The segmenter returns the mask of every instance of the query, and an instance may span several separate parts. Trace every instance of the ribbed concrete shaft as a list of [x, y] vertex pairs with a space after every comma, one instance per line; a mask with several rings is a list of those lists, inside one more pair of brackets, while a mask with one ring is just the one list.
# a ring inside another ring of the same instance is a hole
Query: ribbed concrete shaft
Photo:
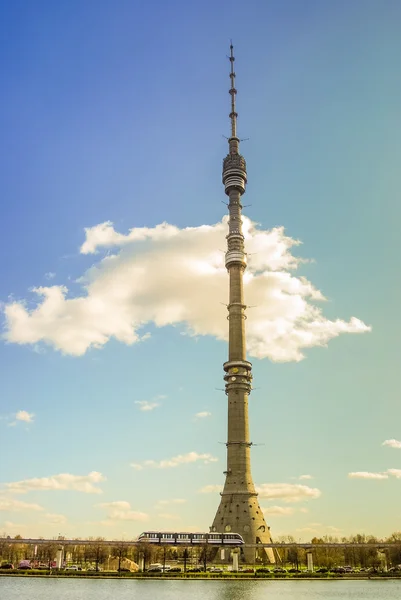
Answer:
[[[245, 190], [247, 179], [245, 159], [239, 154], [239, 140], [236, 136], [235, 87], [234, 58], [231, 46], [231, 90], [231, 126], [232, 136], [229, 140], [229, 153], [223, 162], [223, 181], [226, 193], [229, 198], [229, 231], [227, 237], [226, 265], [229, 275], [229, 303], [228, 308], [229, 330], [229, 344], [228, 361], [224, 364], [228, 410], [227, 460], [226, 478], [219, 507], [210, 530], [220, 532], [234, 532], [242, 535], [246, 543], [271, 543], [270, 533], [259, 505], [251, 473], [250, 448], [248, 412], [248, 398], [251, 390], [252, 372], [252, 365], [246, 358], [245, 314], [246, 308], [244, 301], [243, 274], [246, 268], [246, 256], [244, 250], [244, 239], [242, 231], [241, 197]], [[252, 549], [243, 549], [243, 557], [247, 563], [254, 563], [256, 555], [263, 560], [274, 562], [273, 551], [264, 549], [256, 552]]]

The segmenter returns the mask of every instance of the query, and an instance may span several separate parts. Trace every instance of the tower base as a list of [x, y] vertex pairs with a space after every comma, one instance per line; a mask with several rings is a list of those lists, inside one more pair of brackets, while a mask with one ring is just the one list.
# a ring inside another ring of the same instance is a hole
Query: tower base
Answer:
[[[226, 494], [222, 492], [221, 502], [210, 530], [223, 533], [238, 533], [243, 537], [245, 544], [257, 544], [272, 543], [270, 533], [270, 529], [265, 521], [263, 513], [259, 505], [256, 493], [242, 492], [243, 493]], [[248, 564], [267, 563], [274, 564], [276, 561], [273, 549], [269, 548], [245, 548], [241, 547], [241, 552], [240, 561]], [[231, 552], [226, 551], [223, 559], [220, 557], [220, 562], [232, 562]], [[218, 561], [220, 555], [218, 553], [215, 560]]]

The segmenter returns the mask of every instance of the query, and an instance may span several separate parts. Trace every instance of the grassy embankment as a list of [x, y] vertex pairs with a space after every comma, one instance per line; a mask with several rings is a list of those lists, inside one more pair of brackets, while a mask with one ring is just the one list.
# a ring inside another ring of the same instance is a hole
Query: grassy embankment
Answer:
[[192, 572], [186, 573], [182, 572], [166, 573], [155, 573], [127, 572], [119, 573], [114, 571], [88, 572], [45, 570], [4, 570], [0, 569], [0, 576], [30, 577], [97, 578], [139, 579], [144, 578], [169, 579], [281, 579], [344, 579], [348, 580], [353, 579], [369, 579], [374, 578], [393, 579], [397, 579], [401, 578], [401, 573], [389, 573], [387, 572], [370, 574], [366, 573], [348, 573], [344, 574], [328, 573], [312, 573], [308, 572], [294, 573], [275, 573], [262, 571], [253, 573], [239, 572], [235, 573], [227, 571], [221, 573], [201, 572]]

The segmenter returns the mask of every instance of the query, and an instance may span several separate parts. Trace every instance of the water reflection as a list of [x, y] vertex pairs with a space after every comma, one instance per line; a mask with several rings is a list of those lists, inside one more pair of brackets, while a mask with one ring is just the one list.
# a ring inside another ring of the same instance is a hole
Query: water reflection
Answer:
[[[267, 597], [267, 593], [266, 584], [271, 583], [266, 581], [262, 582], [249, 580], [245, 581], [241, 581], [229, 581], [223, 582], [225, 585], [218, 590], [219, 596], [216, 596], [216, 600], [241, 600], [260, 600]], [[262, 595], [260, 593], [262, 590], [258, 588], [261, 582], [264, 588]]]
[[291, 581], [241, 580], [232, 581], [214, 580], [128, 580], [72, 579], [13, 577], [0, 577], [0, 600], [7, 600], [365, 600], [401, 600], [401, 580], [343, 581]]

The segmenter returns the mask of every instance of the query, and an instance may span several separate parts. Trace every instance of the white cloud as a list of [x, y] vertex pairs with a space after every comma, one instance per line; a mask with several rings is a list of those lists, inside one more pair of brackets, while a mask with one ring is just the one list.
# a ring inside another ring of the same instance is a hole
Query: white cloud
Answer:
[[[64, 353], [79, 356], [92, 347], [101, 349], [112, 337], [126, 344], [136, 343], [144, 339], [140, 329], [153, 322], [157, 327], [179, 324], [192, 336], [210, 335], [223, 340], [227, 339], [226, 309], [218, 303], [227, 296], [228, 283], [223, 254], [219, 250], [224, 244], [228, 224], [226, 218], [215, 225], [181, 229], [164, 223], [153, 228], [134, 228], [126, 235], [117, 233], [109, 222], [85, 229], [86, 239], [81, 248], [82, 254], [93, 253], [102, 248], [116, 248], [116, 254], [102, 258], [89, 269], [80, 280], [83, 290], [81, 296], [69, 297], [66, 286], [51, 285], [33, 289], [39, 302], [32, 310], [27, 302], [10, 300], [4, 310], [6, 320], [5, 339], [13, 343], [34, 345], [43, 342]], [[306, 348], [324, 345], [342, 333], [361, 333], [371, 329], [354, 316], [349, 321], [326, 319], [315, 303], [325, 300], [323, 296], [306, 278], [291, 274], [301, 262], [291, 254], [291, 249], [299, 243], [286, 236], [283, 228], [262, 230], [245, 218], [244, 227], [249, 263], [244, 280], [247, 302], [254, 307], [248, 313], [247, 327], [249, 352], [251, 356], [279, 361], [300, 361]]]
[[107, 479], [99, 472], [93, 471], [87, 475], [81, 476], [65, 473], [43, 478], [34, 478], [5, 484], [8, 491], [15, 493], [26, 493], [35, 490], [73, 490], [88, 493], [100, 494], [103, 491], [95, 485]]
[[202, 411], [204, 412], [199, 412], [195, 414], [195, 416], [197, 419], [201, 419], [206, 418], [211, 416], [211, 413], [207, 411]]
[[101, 522], [108, 525], [112, 524], [116, 521], [145, 521], [149, 518], [148, 514], [141, 512], [132, 510], [129, 502], [125, 501], [115, 501], [111, 502], [102, 503], [95, 505], [101, 508], [105, 508], [109, 510], [106, 521]]
[[155, 409], [156, 407], [160, 406], [160, 400], [164, 400], [167, 396], [163, 394], [159, 394], [152, 399], [152, 401], [143, 400], [141, 401], [135, 401], [135, 405], [136, 403], [139, 407], [139, 410], [144, 411], [151, 411]]
[[273, 506], [269, 506], [269, 507], [262, 508], [262, 512], [266, 515], [281, 516], [288, 516], [294, 514], [295, 510], [294, 508], [290, 507]]
[[363, 472], [352, 472], [348, 473], [348, 477], [350, 478], [359, 479], [366, 479], [381, 480], [388, 479], [388, 474], [384, 473], [378, 473], [362, 471]]
[[45, 514], [45, 516], [48, 520], [50, 523], [59, 524], [64, 524], [67, 522], [67, 518], [63, 515], [59, 514], [54, 514], [49, 513]]
[[40, 505], [33, 503], [28, 503], [18, 500], [11, 498], [0, 498], [0, 511], [14, 512], [31, 511], [41, 511], [44, 509]]
[[330, 526], [326, 526], [326, 529], [333, 533], [339, 533], [344, 530], [335, 526], [329, 525]]
[[160, 403], [155, 402], [143, 401], [135, 401], [135, 404], [138, 404], [141, 411], [151, 411], [155, 409], [156, 407], [160, 406]]
[[33, 421], [35, 415], [24, 410], [19, 410], [16, 414], [15, 419], [18, 421], [22, 421], [28, 423], [34, 422]]
[[313, 479], [313, 476], [308, 474], [303, 475], [299, 476], [299, 480], [309, 480]]
[[342, 529], [332, 525], [325, 525], [319, 522], [310, 523], [306, 526], [301, 528], [296, 529], [297, 532], [304, 533], [309, 533], [322, 535], [324, 533], [334, 535], [332, 534], [337, 534], [343, 531]]
[[18, 534], [18, 536], [25, 526], [26, 525], [21, 524], [17, 524], [10, 521], [5, 521], [4, 524], [4, 528], [7, 533], [10, 533], [10, 530], [14, 530], [14, 533]]
[[179, 504], [183, 504], [187, 502], [187, 500], [186, 499], [178, 498], [174, 498], [176, 499], [163, 500], [159, 500], [157, 503], [157, 504], [162, 505]]
[[401, 479], [401, 469], [389, 469], [388, 468], [387, 473], [394, 476], [399, 479]]
[[210, 484], [203, 487], [198, 491], [201, 493], [215, 493], [220, 492], [223, 490], [223, 486], [219, 484]]
[[56, 277], [56, 273], [52, 272], [49, 272], [45, 273], [45, 278], [48, 280], [54, 279]]
[[296, 531], [302, 533], [318, 533], [318, 531], [316, 528], [310, 527], [305, 527], [301, 528], [297, 528]]
[[315, 499], [321, 496], [321, 491], [318, 489], [299, 484], [277, 483], [272, 483], [270, 484], [263, 484], [256, 486], [256, 490], [261, 498], [272, 499], [277, 499], [279, 498], [289, 503], [297, 502], [311, 499]]
[[[15, 427], [19, 422], [32, 423], [34, 420], [35, 415], [24, 410], [19, 410], [18, 412], [10, 415], [6, 415], [0, 416], [0, 420], [8, 421], [7, 424], [8, 427]], [[9, 419], [13, 419], [12, 421]]]
[[146, 467], [163, 469], [168, 468], [172, 468], [176, 467], [180, 465], [192, 463], [201, 461], [205, 464], [208, 464], [212, 462], [216, 462], [218, 459], [207, 453], [200, 454], [196, 452], [192, 451], [184, 455], [178, 455], [170, 459], [166, 459], [159, 461], [150, 460], [146, 460], [141, 463], [131, 463], [131, 466], [137, 470], [141, 470]]
[[116, 509], [111, 511], [109, 515], [109, 519], [114, 521], [118, 520], [119, 521], [145, 521], [149, 519], [149, 515], [145, 513], [137, 511], [129, 510], [122, 510]]
[[401, 441], [399, 441], [395, 439], [388, 439], [390, 440], [385, 440], [382, 444], [383, 446], [387, 446], [398, 449], [401, 449]]
[[132, 507], [130, 507], [130, 503], [126, 501], [112, 501], [114, 502], [110, 502], [100, 503], [95, 506], [97, 506], [102, 508], [115, 509], [128, 510]]
[[136, 470], [141, 471], [139, 470], [143, 470], [143, 466], [141, 464], [137, 463], [131, 463], [130, 466]]

